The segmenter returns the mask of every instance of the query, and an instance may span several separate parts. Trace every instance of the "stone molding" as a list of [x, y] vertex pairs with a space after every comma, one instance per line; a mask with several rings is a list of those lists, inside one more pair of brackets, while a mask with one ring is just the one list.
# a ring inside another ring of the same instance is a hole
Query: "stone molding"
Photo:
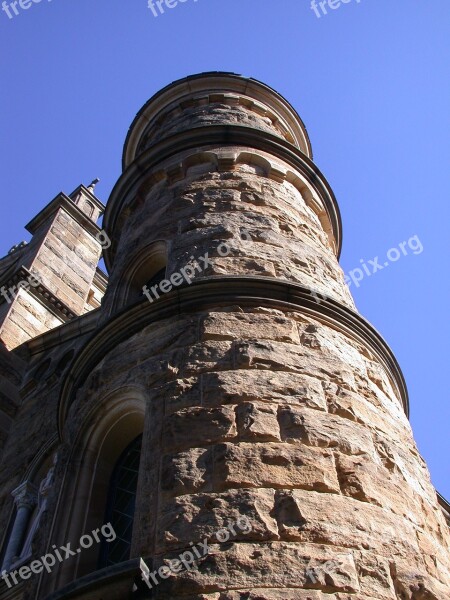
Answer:
[[[311, 186], [324, 208], [323, 222], [325, 216], [328, 223], [326, 229], [332, 236], [336, 254], [339, 259], [342, 243], [342, 224], [338, 204], [333, 192], [325, 177], [313, 162], [302, 152], [280, 137], [245, 126], [229, 125], [219, 125], [194, 128], [168, 137], [147, 150], [136, 159], [121, 176], [112, 191], [105, 212], [103, 225], [112, 241], [111, 247], [104, 250], [105, 263], [109, 272], [114, 259], [116, 231], [121, 215], [126, 218], [127, 203], [133, 195], [134, 199], [142, 182], [142, 177], [153, 170], [158, 174], [155, 182], [167, 176], [174, 181], [181, 176], [178, 156], [182, 153], [195, 149], [197, 154], [207, 153], [211, 148], [222, 147], [223, 165], [224, 171], [233, 166], [233, 151], [226, 157], [227, 147], [236, 147], [241, 149], [266, 152], [273, 155], [274, 168], [269, 171], [272, 179], [283, 181], [286, 175], [275, 167], [277, 158], [286, 163], [305, 178], [306, 182]], [[166, 170], [156, 168], [166, 161], [172, 166]]]
[[215, 72], [197, 74], [181, 79], [170, 84], [154, 95], [139, 111], [129, 129], [123, 151], [122, 163], [124, 171], [136, 157], [136, 152], [142, 137], [149, 123], [159, 116], [169, 105], [185, 100], [189, 101], [195, 96], [214, 94], [212, 95], [236, 94], [251, 98], [255, 105], [261, 104], [272, 111], [285, 122], [293, 138], [294, 144], [312, 159], [312, 148], [306, 128], [297, 112], [289, 102], [274, 89], [260, 81], [232, 73]]
[[[71, 320], [77, 315], [64, 303], [59, 299], [43, 284], [40, 284], [36, 286], [31, 286], [26, 290], [53, 314], [64, 322]], [[8, 279], [2, 283], [7, 289], [17, 285], [19, 282], [27, 280], [29, 276], [34, 276], [26, 267], [22, 266], [11, 275], [10, 275]], [[0, 304], [1, 304], [7, 301], [4, 297], [0, 297]]]
[[156, 303], [149, 303], [147, 299], [125, 309], [105, 323], [102, 329], [94, 334], [86, 343], [64, 378], [58, 410], [58, 425], [61, 438], [68, 412], [78, 389], [96, 366], [111, 349], [152, 323], [181, 313], [194, 312], [222, 305], [259, 306], [289, 310], [299, 310], [322, 321], [355, 340], [369, 347], [384, 366], [400, 399], [407, 417], [409, 414], [409, 401], [405, 380], [394, 354], [379, 333], [359, 314], [331, 299], [325, 299], [318, 304], [311, 294], [311, 290], [300, 285], [271, 278], [245, 276], [229, 276], [204, 278], [194, 282], [189, 286], [179, 288], [163, 296]]
[[108, 589], [111, 584], [129, 586], [129, 592], [133, 585], [133, 579], [139, 576], [140, 572], [139, 567], [139, 559], [131, 559], [127, 561], [92, 573], [81, 578], [77, 579], [56, 592], [49, 595], [45, 600], [67, 600], [72, 599], [87, 600], [97, 598], [99, 593]]
[[153, 117], [153, 119], [144, 130], [140, 141], [136, 151], [136, 157], [152, 145], [153, 138], [150, 134], [154, 128], [156, 129], [163, 126], [166, 121], [183, 113], [186, 108], [196, 108], [218, 103], [228, 106], [240, 106], [260, 116], [271, 119], [272, 124], [272, 128], [278, 131], [281, 137], [292, 144], [298, 146], [295, 141], [292, 131], [285, 121], [267, 106], [259, 102], [248, 96], [223, 92], [196, 95], [188, 95], [187, 97], [178, 99]]
[[[24, 227], [33, 235], [38, 231], [41, 225], [45, 224], [48, 219], [60, 208], [64, 209], [69, 215], [73, 218], [89, 233], [95, 237], [101, 230], [74, 202], [72, 199], [62, 192], [61, 192]], [[83, 186], [85, 193], [89, 195], [90, 199], [94, 200], [97, 207], [102, 207], [102, 211], [105, 211], [105, 206]]]

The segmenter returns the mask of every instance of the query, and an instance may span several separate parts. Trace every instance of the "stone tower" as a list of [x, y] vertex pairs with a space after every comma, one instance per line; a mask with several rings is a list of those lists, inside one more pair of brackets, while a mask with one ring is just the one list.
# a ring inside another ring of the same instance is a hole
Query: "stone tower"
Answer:
[[[1, 511], [6, 547], [11, 536], [20, 554], [18, 500], [44, 480], [49, 490], [41, 520], [29, 516], [28, 533], [34, 522], [31, 556], [36, 558], [72, 541], [72, 547], [103, 524], [111, 503], [111, 482], [123, 457], [137, 456], [134, 520], [123, 507], [121, 515], [128, 518], [128, 552], [115, 560], [105, 544], [87, 546], [50, 569], [0, 593], [0, 598], [211, 600], [439, 600], [450, 598], [448, 504], [437, 495], [410, 431], [406, 385], [394, 356], [378, 333], [356, 311], [338, 262], [342, 236], [338, 205], [329, 184], [312, 161], [311, 146], [304, 125], [291, 105], [272, 89], [255, 80], [225, 73], [207, 73], [175, 82], [158, 93], [138, 113], [128, 133], [123, 154], [123, 171], [107, 204], [103, 226], [109, 239], [103, 255], [110, 276], [100, 308], [75, 316], [68, 322], [24, 343], [11, 354], [19, 362], [15, 383], [20, 398], [3, 454], [10, 460], [20, 455], [3, 473]], [[31, 377], [45, 360], [57, 365], [68, 356], [59, 371]], [[32, 435], [26, 447], [17, 440], [32, 427]], [[143, 582], [138, 558], [146, 564]]]

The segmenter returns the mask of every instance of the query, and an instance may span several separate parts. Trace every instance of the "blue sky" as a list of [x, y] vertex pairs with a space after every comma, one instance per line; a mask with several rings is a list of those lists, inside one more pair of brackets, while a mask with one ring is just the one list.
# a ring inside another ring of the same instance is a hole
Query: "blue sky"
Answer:
[[0, 119], [2, 207], [0, 225], [0, 255], [5, 254], [11, 246], [29, 237], [22, 227], [61, 190], [70, 193], [79, 183], [101, 178], [96, 194], [105, 202], [120, 171], [121, 152], [128, 126], [143, 102], [172, 80], [202, 71], [223, 69], [259, 79], [277, 89], [297, 108], [309, 131], [316, 163], [326, 176], [338, 197], [344, 223], [344, 241], [341, 263], [346, 273], [379, 256], [383, 266], [388, 250], [417, 235], [423, 247], [423, 253], [409, 253], [351, 288], [360, 311], [381, 332], [397, 356], [406, 378], [411, 401], [411, 421], [419, 448], [428, 463], [436, 488], [450, 500], [449, 459], [450, 447], [447, 367], [449, 363], [449, 237], [450, 87], [450, 0], [352, 0], [318, 19], [306, 0], [188, 0], [155, 18], [144, 0], [42, 0], [10, 19], [0, 11], [1, 78]]

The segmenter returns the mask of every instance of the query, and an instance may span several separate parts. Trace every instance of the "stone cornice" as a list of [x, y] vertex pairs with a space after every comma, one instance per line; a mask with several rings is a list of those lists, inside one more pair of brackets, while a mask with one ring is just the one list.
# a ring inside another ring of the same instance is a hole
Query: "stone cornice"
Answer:
[[201, 94], [209, 93], [214, 94], [233, 93], [245, 95], [264, 104], [280, 116], [289, 126], [298, 147], [312, 159], [312, 148], [305, 125], [295, 109], [284, 97], [271, 87], [255, 79], [228, 72], [206, 72], [180, 79], [170, 84], [155, 94], [138, 112], [129, 129], [124, 146], [122, 162], [124, 171], [135, 159], [135, 155], [142, 136], [148, 124], [172, 103]]
[[236, 125], [220, 125], [194, 128], [173, 135], [154, 145], [139, 156], [120, 177], [112, 191], [107, 204], [103, 225], [113, 242], [111, 247], [104, 250], [104, 257], [108, 272], [111, 268], [114, 255], [114, 231], [120, 214], [131, 191], [136, 185], [143, 173], [155, 168], [164, 161], [185, 151], [195, 149], [199, 152], [205, 152], [216, 145], [224, 148], [228, 146], [247, 147], [266, 152], [279, 158], [300, 172], [307, 178], [323, 202], [333, 233], [339, 259], [342, 243], [342, 224], [339, 208], [332, 189], [318, 167], [301, 151], [278, 136], [249, 127]]
[[[94, 237], [101, 230], [94, 222], [75, 205], [72, 199], [62, 192], [61, 192], [41, 211], [26, 225], [26, 230], [34, 235], [39, 228], [43, 224], [61, 207], [71, 216], [89, 233]], [[89, 194], [89, 197], [95, 199], [95, 204], [101, 206], [103, 211], [105, 209], [104, 205], [83, 186], [85, 193]]]
[[[39, 284], [36, 286], [29, 286], [26, 290], [50, 311], [54, 315], [63, 321], [68, 321], [72, 319], [76, 316], [74, 312], [56, 296], [43, 284]], [[29, 277], [35, 277], [26, 267], [21, 266], [6, 280], [1, 282], [0, 287], [5, 286], [8, 290], [20, 282], [27, 281]], [[6, 299], [2, 296], [0, 296], [0, 304], [6, 302]]]
[[95, 309], [75, 318], [74, 319], [36, 337], [26, 342], [13, 351], [20, 356], [32, 356], [45, 351], [49, 351], [58, 346], [71, 340], [95, 331], [98, 325], [101, 314], [100, 309]]
[[214, 307], [235, 304], [241, 306], [260, 306], [275, 308], [297, 310], [316, 318], [369, 347], [385, 367], [402, 402], [406, 415], [409, 416], [409, 405], [407, 389], [403, 375], [395, 357], [387, 344], [376, 330], [359, 314], [329, 298], [317, 303], [308, 288], [285, 281], [280, 281], [272, 278], [245, 276], [230, 276], [204, 278], [192, 283], [192, 285], [179, 288], [163, 296], [156, 302], [150, 303], [145, 299], [121, 312], [109, 321], [89, 339], [66, 375], [62, 388], [58, 417], [60, 436], [71, 404], [78, 389], [96, 366], [109, 351], [151, 323], [183, 313], [196, 312]]
[[103, 272], [103, 270], [98, 267], [97, 268], [94, 276], [93, 283], [93, 284], [103, 291], [105, 291], [108, 283], [108, 276], [107, 274]]
[[450, 528], [450, 504], [439, 492], [435, 492], [437, 493], [438, 502], [444, 514], [444, 516]]

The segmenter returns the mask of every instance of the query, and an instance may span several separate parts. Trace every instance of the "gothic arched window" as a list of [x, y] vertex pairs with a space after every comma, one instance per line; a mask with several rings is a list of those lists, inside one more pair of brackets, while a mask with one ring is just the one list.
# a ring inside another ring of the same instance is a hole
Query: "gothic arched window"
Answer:
[[117, 564], [130, 558], [131, 543], [139, 469], [142, 441], [142, 435], [140, 435], [127, 447], [118, 460], [111, 476], [105, 522], [111, 524], [117, 537], [112, 542], [103, 541], [100, 557], [100, 567], [104, 567]]

